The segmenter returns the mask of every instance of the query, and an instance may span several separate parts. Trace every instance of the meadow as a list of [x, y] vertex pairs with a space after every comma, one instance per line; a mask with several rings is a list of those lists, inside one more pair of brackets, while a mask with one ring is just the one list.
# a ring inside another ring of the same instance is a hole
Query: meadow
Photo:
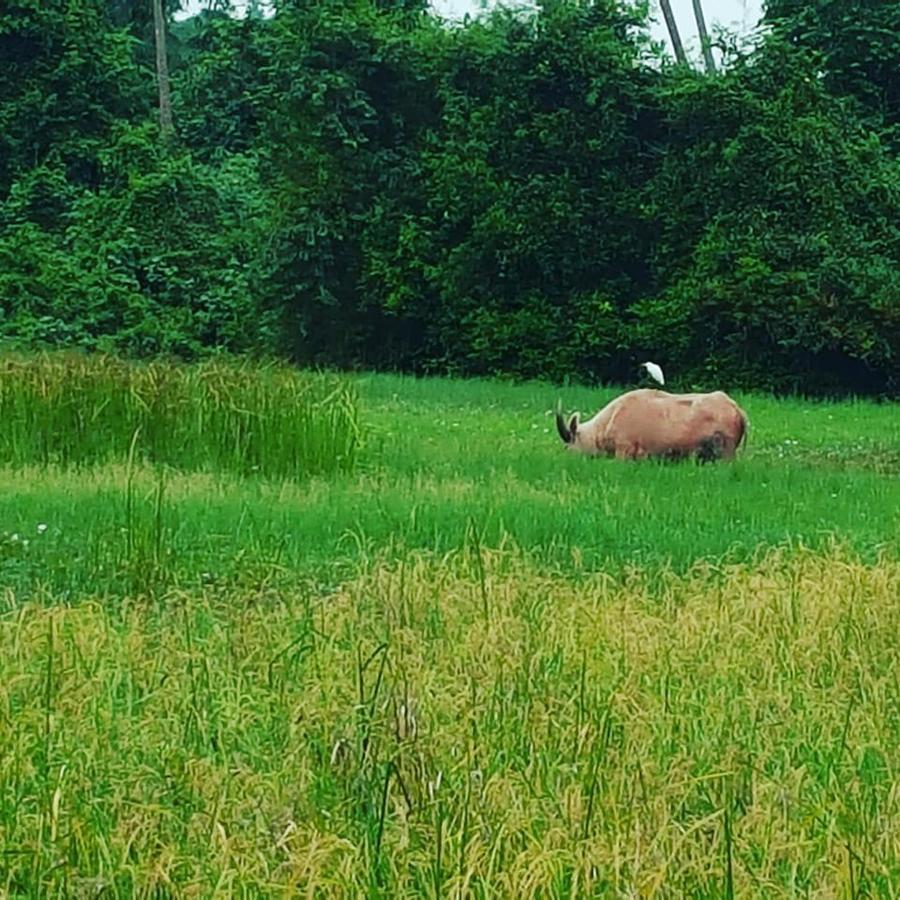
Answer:
[[[0, 392], [0, 766], [0, 896], [521, 896], [893, 896], [900, 891], [900, 677], [896, 662], [900, 600], [900, 420], [896, 405], [737, 396], [752, 420], [748, 446], [733, 465], [624, 464], [566, 453], [552, 427], [555, 402], [589, 414], [617, 392], [613, 389], [362, 374], [342, 377], [222, 364], [201, 368], [139, 370], [55, 359], [20, 360]], [[156, 382], [169, 385], [168, 401], [152, 405]]]

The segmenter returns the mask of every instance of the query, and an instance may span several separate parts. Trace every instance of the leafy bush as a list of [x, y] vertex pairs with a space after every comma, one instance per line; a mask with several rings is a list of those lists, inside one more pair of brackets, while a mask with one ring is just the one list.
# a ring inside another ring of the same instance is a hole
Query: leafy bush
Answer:
[[900, 355], [900, 302], [893, 273], [900, 262], [900, 166], [876, 138], [849, 115], [845, 106], [829, 96], [801, 57], [772, 42], [765, 53], [714, 81], [692, 78], [667, 93], [671, 150], [650, 187], [651, 208], [662, 224], [655, 264], [660, 289], [657, 300], [644, 299], [634, 307], [641, 343], [678, 370], [704, 384], [727, 383], [758, 387], [833, 392], [843, 388], [872, 393], [896, 387], [895, 364]]
[[105, 2], [89, 0], [74, 3], [63, 0], [9, 0], [0, 11], [0, 202], [4, 199], [16, 179], [34, 167], [49, 164], [61, 166], [72, 184], [94, 187], [99, 181], [98, 156], [107, 145], [111, 131], [120, 121], [132, 121], [149, 111], [153, 88], [133, 60], [134, 41], [125, 31], [110, 26]]
[[548, 3], [539, 19], [498, 12], [486, 22], [450, 32], [425, 23], [410, 30], [404, 17], [354, 11], [341, 4], [293, 13], [281, 23], [274, 59], [285, 86], [265, 132], [278, 164], [280, 206], [273, 283], [291, 315], [292, 351], [300, 356], [335, 353], [339, 358], [459, 371], [562, 375], [580, 358], [598, 370], [617, 356], [614, 332], [562, 349], [560, 341], [588, 333], [598, 309], [606, 319], [636, 295], [642, 271], [639, 186], [643, 178], [636, 130], [646, 85], [633, 75], [640, 47], [626, 37], [633, 20], [612, 2], [586, 7]]
[[265, 284], [272, 308], [279, 313], [283, 349], [299, 360], [345, 364], [364, 362], [375, 365], [404, 362], [409, 349], [406, 337], [416, 324], [397, 318], [370, 286], [366, 271], [374, 257], [372, 237], [401, 223], [410, 204], [421, 203], [419, 146], [427, 129], [438, 126], [439, 119], [427, 51], [439, 29], [430, 19], [411, 19], [408, 10], [384, 13], [375, 4], [334, 2], [286, 7], [261, 37], [263, 57], [270, 59], [270, 78], [260, 96], [265, 105], [261, 139], [268, 164], [265, 170], [273, 201], [269, 223], [271, 267]]
[[856, 97], [877, 128], [880, 119], [893, 126], [900, 126], [900, 83], [896, 74], [900, 66], [900, 6], [893, 0], [843, 0], [839, 3], [828, 0], [766, 0], [765, 19], [778, 35], [795, 46], [814, 53], [829, 90], [837, 94]]
[[480, 374], [631, 380], [641, 359], [652, 356], [693, 384], [833, 391], [889, 392], [898, 351], [897, 302], [890, 271], [900, 262], [898, 164], [883, 144], [818, 78], [814, 61], [773, 37], [718, 78], [649, 67], [633, 13], [613, 1], [586, 6], [556, 1], [529, 15], [501, 11], [464, 28], [444, 30], [334, 3], [320, 16], [299, 9], [272, 26], [270, 54], [279, 77], [267, 88], [283, 103], [272, 107], [262, 132], [273, 156], [277, 209], [268, 295], [281, 311], [285, 350], [298, 358]]
[[138, 356], [166, 353], [192, 358], [214, 349], [242, 351], [258, 348], [267, 338], [267, 323], [260, 315], [252, 283], [257, 264], [255, 240], [261, 202], [254, 159], [235, 155], [217, 169], [195, 164], [186, 156], [167, 157], [156, 149], [153, 128], [123, 129], [101, 158], [109, 187], [100, 191], [80, 192], [54, 220], [53, 231], [41, 226], [22, 199], [18, 184], [3, 208], [9, 225], [0, 236], [0, 291], [11, 314], [0, 322], [0, 334], [13, 343], [110, 349]]

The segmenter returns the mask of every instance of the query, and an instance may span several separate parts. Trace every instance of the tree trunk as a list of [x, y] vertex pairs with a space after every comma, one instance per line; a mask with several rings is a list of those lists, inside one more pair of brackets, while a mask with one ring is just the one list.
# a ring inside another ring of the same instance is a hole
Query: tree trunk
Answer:
[[679, 64], [687, 65], [687, 58], [681, 40], [674, 15], [671, 7], [670, 0], [660, 0], [660, 3], [667, 27], [672, 43], [676, 59]]
[[694, 13], [706, 67], [708, 74], [715, 74], [716, 70], [714, 59], [712, 53], [704, 16], [702, 8], [702, 0], [692, 0]]
[[170, 91], [166, 44], [166, 28], [163, 7], [163, 0], [152, 0], [153, 8], [156, 55], [156, 63], [159, 98], [159, 122], [162, 135], [165, 140], [171, 140], [174, 130]]

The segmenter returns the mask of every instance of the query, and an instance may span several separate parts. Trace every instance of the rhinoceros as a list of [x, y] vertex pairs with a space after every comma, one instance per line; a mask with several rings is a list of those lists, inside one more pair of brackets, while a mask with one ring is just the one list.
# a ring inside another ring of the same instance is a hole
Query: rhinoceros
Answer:
[[725, 392], [674, 394], [654, 389], [639, 389], [623, 394], [609, 403], [590, 419], [581, 424], [576, 413], [566, 422], [560, 410], [555, 414], [558, 433], [569, 449], [592, 455], [614, 456], [620, 459], [639, 459], [648, 457], [678, 459], [694, 456], [701, 462], [734, 458], [737, 448], [745, 439], [749, 422], [743, 410]]

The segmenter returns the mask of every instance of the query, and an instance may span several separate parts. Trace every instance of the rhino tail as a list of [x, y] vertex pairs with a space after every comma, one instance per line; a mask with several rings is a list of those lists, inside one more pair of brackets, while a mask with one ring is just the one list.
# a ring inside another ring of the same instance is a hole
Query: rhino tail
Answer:
[[745, 413], [742, 410], [739, 414], [739, 431], [738, 438], [735, 444], [735, 451], [743, 444], [745, 451], [747, 443], [750, 424], [749, 419]]

